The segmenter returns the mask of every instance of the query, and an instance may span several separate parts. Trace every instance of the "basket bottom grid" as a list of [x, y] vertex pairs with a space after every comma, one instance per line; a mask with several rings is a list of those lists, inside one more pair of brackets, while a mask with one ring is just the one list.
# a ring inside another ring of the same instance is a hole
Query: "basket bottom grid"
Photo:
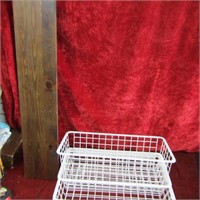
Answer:
[[154, 188], [142, 187], [117, 185], [105, 184], [85, 183], [71, 182], [58, 180], [57, 183], [54, 193], [53, 198], [55, 200], [61, 199], [66, 200], [68, 199], [73, 200], [107, 200], [134, 200], [138, 199], [143, 200], [148, 200], [152, 199], [159, 200], [173, 200], [175, 199], [172, 188]]

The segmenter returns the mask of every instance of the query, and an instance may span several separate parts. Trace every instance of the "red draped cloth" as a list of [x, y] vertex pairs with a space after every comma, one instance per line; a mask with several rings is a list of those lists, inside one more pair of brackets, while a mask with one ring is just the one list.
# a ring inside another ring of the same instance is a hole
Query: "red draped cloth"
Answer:
[[4, 109], [7, 121], [11, 127], [15, 128], [16, 127], [20, 127], [20, 119], [19, 102], [19, 98], [17, 80], [17, 72], [16, 65], [14, 36], [13, 14], [12, 10], [12, 6], [11, 2], [7, 1], [2, 1], [4, 2], [0, 2], [1, 6], [1, 11], [0, 9], [1, 17], [1, 34], [0, 32], [1, 40], [1, 69], [0, 84], [2, 88], [3, 92], [2, 98], [3, 102]]
[[[199, 2], [134, 2], [79, 2], [57, 1], [57, 36], [58, 66], [58, 102], [59, 136], [61, 140], [66, 131], [73, 130], [138, 134], [163, 136], [168, 142], [173, 151], [183, 150], [188, 151], [199, 151], [198, 108], [199, 81], [198, 77], [199, 49], [198, 43], [199, 35]], [[3, 1], [1, 10], [2, 14], [1, 33], [1, 55], [3, 99], [7, 121], [13, 127], [20, 127], [19, 103], [17, 86], [12, 13], [11, 3]]]

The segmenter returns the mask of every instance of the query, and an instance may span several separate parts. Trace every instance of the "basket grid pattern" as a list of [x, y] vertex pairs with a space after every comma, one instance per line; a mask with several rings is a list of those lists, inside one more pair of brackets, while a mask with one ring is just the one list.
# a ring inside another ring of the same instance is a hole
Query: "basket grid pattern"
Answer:
[[[162, 159], [159, 159], [158, 162], [163, 162], [167, 165], [167, 169], [169, 172], [171, 168], [171, 164], [175, 162], [175, 159], [168, 145], [164, 139], [160, 137], [145, 136], [133, 135], [111, 134], [105, 134], [91, 133], [81, 132], [73, 135], [73, 133], [69, 132], [65, 137], [63, 141], [63, 143], [60, 147], [57, 152], [60, 156], [61, 162], [62, 162], [64, 156], [69, 148], [93, 149], [97, 149], [100, 150], [100, 149], [116, 151], [126, 151], [127, 155], [130, 152], [145, 152], [145, 153], [149, 152], [159, 153], [162, 157]], [[71, 136], [71, 141], [70, 139]]]
[[81, 132], [72, 131], [67, 132], [57, 150], [60, 157], [61, 165], [58, 175], [58, 179], [53, 198], [54, 200], [63, 199], [111, 200], [120, 200], [124, 199], [126, 200], [139, 199], [144, 200], [152, 199], [175, 200], [169, 175], [171, 167], [175, 160], [174, 156], [164, 138], [155, 136], [131, 135], [119, 134], [103, 133]]
[[61, 169], [58, 175], [58, 178], [64, 180], [72, 180], [83, 181], [87, 180], [88, 182], [92, 181], [105, 182], [113, 182], [116, 184], [122, 184], [120, 183], [127, 184], [152, 184], [157, 185], [161, 187], [165, 187], [172, 183], [170, 181], [167, 177], [166, 179], [168, 173], [162, 163], [155, 162], [142, 160], [124, 159], [100, 157], [86, 156], [69, 156], [71, 157], [66, 157], [62, 164]]
[[54, 199], [60, 199], [81, 200], [103, 200], [107, 199], [112, 200], [139, 200], [137, 199], [144, 200], [174, 200], [175, 198], [170, 188], [161, 189], [159, 188], [137, 187], [120, 185], [100, 184], [90, 183], [90, 184], [75, 182], [70, 182], [60, 181], [60, 179], [57, 183], [57, 189], [55, 194], [54, 192]]

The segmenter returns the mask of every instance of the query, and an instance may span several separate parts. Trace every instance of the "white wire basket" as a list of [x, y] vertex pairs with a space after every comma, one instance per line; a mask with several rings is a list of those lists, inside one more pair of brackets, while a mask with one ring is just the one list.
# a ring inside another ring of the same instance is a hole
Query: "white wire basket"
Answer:
[[174, 156], [171, 150], [166, 141], [163, 137], [153, 136], [131, 135], [120, 134], [104, 133], [84, 132], [72, 131], [68, 131], [65, 135], [56, 152], [60, 155], [61, 163], [64, 157], [73, 154], [79, 156], [91, 154], [89, 155], [112, 158], [129, 158], [142, 160], [147, 161], [155, 161], [159, 163], [164, 163], [167, 167], [167, 171], [170, 172], [171, 166], [176, 161]]
[[132, 186], [116, 185], [101, 183], [103, 184], [89, 183], [68, 182], [66, 181], [58, 180], [56, 186], [53, 196], [54, 200], [62, 199], [77, 200], [139, 200], [137, 199], [144, 200], [175, 200], [175, 197], [172, 188], [164, 188], [166, 189], [158, 188], [146, 187]]
[[58, 179], [65, 181], [66, 180], [76, 182], [90, 183], [93, 182], [100, 184], [103, 182], [107, 184], [112, 183], [116, 185], [122, 185], [120, 184], [127, 185], [144, 186], [148, 185], [153, 184], [153, 187], [157, 187], [164, 188], [171, 186], [171, 182], [167, 172], [166, 167], [163, 163], [159, 163], [156, 161], [148, 161], [129, 158], [115, 158], [113, 153], [113, 157], [102, 157], [96, 153], [96, 156], [92, 155], [88, 153], [88, 154], [77, 155], [73, 155], [65, 156], [58, 174]]
[[53, 199], [100, 199], [104, 200], [121, 199], [170, 199], [174, 200], [175, 198], [172, 188], [171, 181], [169, 177], [170, 166], [176, 161], [165, 139], [161, 137], [149, 136], [129, 135], [119, 134], [103, 133], [81, 132], [71, 131], [66, 133], [66, 134], [58, 148], [57, 153], [60, 155], [61, 165], [58, 175], [58, 181], [54, 192]]

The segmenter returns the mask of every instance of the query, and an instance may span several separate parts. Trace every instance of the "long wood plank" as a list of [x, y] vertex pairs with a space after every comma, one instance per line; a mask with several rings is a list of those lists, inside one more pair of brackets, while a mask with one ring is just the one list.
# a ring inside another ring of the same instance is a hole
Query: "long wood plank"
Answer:
[[14, 23], [16, 51], [17, 67], [19, 90], [21, 119], [23, 143], [24, 165], [24, 170], [26, 178], [42, 178], [49, 179], [56, 178], [58, 169], [58, 160], [56, 154], [56, 150], [58, 142], [57, 137], [57, 81], [56, 32], [56, 2], [53, 0], [22, 0], [18, 1], [13, 1]]

